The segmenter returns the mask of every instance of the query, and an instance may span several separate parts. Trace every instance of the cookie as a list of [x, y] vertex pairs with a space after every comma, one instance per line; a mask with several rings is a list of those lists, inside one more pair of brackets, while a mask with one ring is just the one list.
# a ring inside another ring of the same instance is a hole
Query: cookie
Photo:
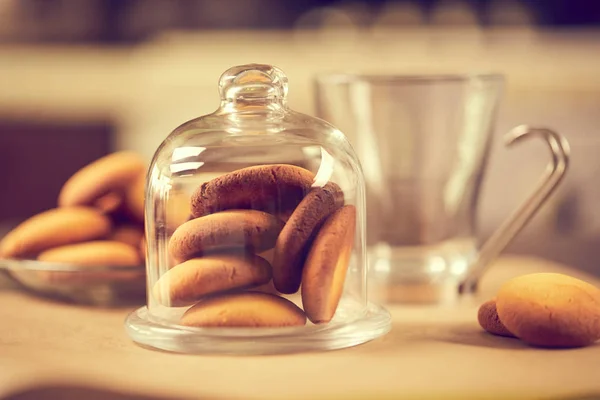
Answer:
[[109, 271], [104, 270], [96, 271], [93, 267], [133, 267], [141, 265], [139, 255], [135, 248], [123, 243], [114, 241], [92, 241], [58, 247], [44, 251], [38, 256], [38, 260], [49, 263], [71, 265], [79, 267], [90, 267], [90, 270], [80, 270], [75, 273], [59, 271], [38, 271], [39, 279], [50, 283], [61, 284], [81, 284], [139, 280], [142, 286], [146, 271], [141, 267], [135, 271], [128, 269], [124, 271], [113, 270]]
[[128, 224], [129, 225], [121, 225], [116, 227], [110, 234], [107, 239], [127, 244], [135, 248], [139, 248], [142, 240], [144, 236], [144, 230], [140, 226]]
[[191, 209], [193, 217], [199, 217], [225, 210], [234, 209], [250, 209], [264, 211], [274, 215], [285, 215], [295, 208], [310, 189], [315, 177], [312, 172], [296, 166], [283, 164], [275, 164], [249, 167], [237, 170], [218, 177], [202, 184], [193, 194], [191, 200]]
[[130, 266], [136, 266], [140, 265], [140, 258], [137, 250], [133, 247], [120, 242], [107, 240], [105, 241], [95, 241], [66, 245], [49, 249], [39, 254], [38, 259], [39, 261], [80, 266], [105, 266], [109, 267]]
[[302, 275], [302, 269], [313, 239], [327, 217], [342, 206], [344, 201], [343, 193], [336, 183], [329, 183], [321, 188], [313, 188], [299, 204], [289, 218], [277, 239], [274, 250], [273, 263], [273, 281], [277, 290], [282, 293], [289, 294], [297, 292], [300, 286]]
[[205, 216], [188, 221], [175, 230], [169, 241], [169, 251], [172, 257], [180, 261], [184, 261], [207, 252], [228, 249], [244, 249], [256, 253], [272, 248], [283, 225], [279, 219], [262, 211], [248, 210], [231, 210]]
[[481, 327], [486, 331], [492, 334], [500, 336], [511, 337], [515, 337], [503, 324], [500, 319], [497, 313], [496, 304], [495, 298], [486, 302], [481, 305], [478, 311], [478, 321]]
[[0, 258], [27, 258], [34, 257], [42, 251], [54, 247], [103, 238], [111, 231], [111, 221], [97, 210], [92, 208], [78, 207], [53, 209], [43, 212], [32, 217], [23, 222], [5, 236], [0, 245]]
[[69, 207], [81, 205], [91, 206], [104, 196], [110, 193], [121, 193], [141, 175], [145, 172], [145, 163], [138, 155], [130, 152], [116, 152], [103, 157], [89, 164], [78, 171], [64, 184], [59, 194], [58, 203], [59, 207]]
[[325, 222], [315, 238], [310, 250], [303, 269], [301, 294], [304, 311], [309, 319], [316, 324], [329, 322], [335, 314], [343, 289], [347, 270], [354, 240], [356, 221], [356, 208], [352, 205], [346, 205], [333, 213]]
[[159, 278], [153, 289], [153, 293], [158, 302], [166, 306], [176, 307], [190, 305], [196, 302], [205, 296], [228, 291], [250, 288], [270, 282], [272, 275], [270, 264], [263, 259], [254, 255], [238, 256], [217, 254], [210, 256], [188, 260], [172, 268]]
[[539, 273], [520, 276], [505, 283], [497, 293], [496, 304], [499, 317], [508, 330], [525, 342], [531, 345], [543, 347], [580, 347], [592, 344], [600, 338], [600, 290], [588, 283], [566, 275], [553, 273]]
[[306, 324], [306, 317], [302, 310], [289, 300], [271, 294], [255, 292], [244, 292], [240, 293], [220, 295], [203, 300], [185, 312], [181, 319], [180, 323], [185, 326], [200, 327], [273, 327], [302, 326]]

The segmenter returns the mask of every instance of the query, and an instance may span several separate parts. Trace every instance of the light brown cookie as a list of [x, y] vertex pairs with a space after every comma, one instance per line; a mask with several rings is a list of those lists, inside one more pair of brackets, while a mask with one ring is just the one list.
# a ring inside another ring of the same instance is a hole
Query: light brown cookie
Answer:
[[579, 347], [589, 345], [600, 339], [600, 290], [588, 283], [566, 275], [553, 273], [538, 273], [520, 276], [505, 283], [497, 293], [496, 304], [499, 317], [506, 328], [520, 339], [532, 345], [544, 347]]
[[500, 336], [511, 337], [515, 337], [502, 323], [497, 313], [496, 307], [496, 303], [495, 298], [486, 302], [481, 305], [478, 311], [478, 321], [481, 327], [486, 331], [492, 334]]
[[128, 224], [126, 225], [122, 225], [115, 227], [113, 231], [110, 234], [107, 239], [124, 243], [129, 245], [135, 248], [139, 248], [142, 240], [144, 236], [144, 231], [142, 227], [135, 225]]
[[66, 245], [49, 249], [39, 254], [38, 259], [39, 261], [80, 266], [106, 266], [110, 267], [129, 266], [140, 266], [140, 258], [137, 250], [133, 247], [120, 242], [107, 240], [105, 241], [95, 241]]
[[[50, 271], [39, 271], [38, 275], [41, 280], [58, 284], [80, 284], [140, 280], [140, 285], [144, 285], [145, 270], [141, 267], [136, 272], [129, 269], [125, 271], [111, 270], [113, 271], [94, 270], [95, 267], [135, 267], [140, 265], [139, 255], [135, 248], [123, 243], [114, 241], [93, 241], [89, 242], [67, 245], [50, 249], [43, 252], [38, 256], [38, 260], [49, 263], [71, 265], [85, 268], [76, 272]], [[91, 270], [84, 270], [88, 266]]]
[[241, 293], [220, 295], [203, 300], [185, 312], [181, 320], [181, 325], [197, 327], [273, 327], [302, 326], [306, 324], [306, 317], [300, 308], [288, 300], [271, 294], [252, 292], [243, 292]]
[[36, 215], [23, 222], [5, 236], [0, 245], [0, 258], [30, 258], [49, 248], [103, 238], [111, 231], [111, 221], [96, 209], [81, 207], [66, 208], [52, 209]]
[[174, 267], [161, 276], [154, 286], [153, 293], [156, 300], [166, 306], [177, 307], [191, 305], [205, 296], [235, 290], [245, 289], [264, 284], [270, 281], [272, 276], [271, 267], [265, 260], [257, 256], [249, 254], [245, 256], [222, 255], [218, 254], [189, 260]]
[[301, 294], [304, 311], [309, 319], [316, 324], [329, 322], [335, 314], [343, 289], [347, 270], [354, 240], [356, 221], [356, 208], [352, 205], [345, 205], [332, 214], [325, 222], [314, 240], [303, 269]]
[[137, 154], [129, 152], [116, 152], [103, 157], [89, 164], [75, 173], [63, 186], [59, 195], [58, 203], [59, 207], [69, 207], [81, 205], [92, 205], [104, 196], [110, 193], [123, 193], [126, 188], [133, 183], [135, 179], [145, 172], [145, 163]]
[[192, 196], [191, 203], [192, 216], [199, 217], [228, 209], [250, 209], [264, 211], [274, 215], [284, 215], [289, 214], [309, 191], [314, 180], [314, 174], [302, 168], [285, 164], [276, 164], [248, 167], [218, 177], [202, 184]]
[[302, 270], [313, 239], [327, 217], [342, 206], [344, 201], [343, 193], [337, 184], [331, 182], [321, 188], [313, 188], [298, 205], [292, 214], [279, 235], [274, 249], [273, 264], [273, 281], [276, 288], [280, 293], [291, 294], [297, 292], [300, 286], [302, 275]]
[[231, 210], [205, 216], [188, 221], [175, 230], [169, 241], [169, 252], [176, 260], [184, 261], [207, 252], [228, 249], [244, 249], [256, 253], [272, 248], [283, 225], [282, 221], [271, 215], [260, 211], [250, 210]]

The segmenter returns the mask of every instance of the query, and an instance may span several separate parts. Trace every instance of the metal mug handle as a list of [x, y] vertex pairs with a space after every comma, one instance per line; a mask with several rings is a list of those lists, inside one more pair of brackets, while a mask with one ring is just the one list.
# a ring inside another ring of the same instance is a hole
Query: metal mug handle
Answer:
[[488, 239], [481, 248], [470, 273], [459, 287], [459, 292], [462, 294], [475, 292], [480, 279], [490, 266], [490, 262], [497, 257], [525, 226], [541, 207], [558, 186], [564, 177], [569, 164], [570, 149], [567, 140], [559, 134], [549, 129], [532, 127], [521, 125], [508, 132], [505, 136], [505, 145], [509, 146], [535, 136], [541, 137], [548, 144], [552, 157], [540, 182], [534, 191], [517, 209]]

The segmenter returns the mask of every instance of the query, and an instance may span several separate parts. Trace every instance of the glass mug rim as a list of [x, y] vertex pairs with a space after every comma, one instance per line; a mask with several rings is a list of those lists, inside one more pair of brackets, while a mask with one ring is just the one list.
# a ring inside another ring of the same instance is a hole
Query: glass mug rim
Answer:
[[462, 83], [475, 81], [494, 82], [501, 84], [506, 80], [505, 75], [501, 73], [472, 73], [458, 74], [448, 73], [414, 74], [392, 73], [358, 73], [328, 72], [315, 75], [315, 80], [320, 83], [329, 84], [342, 84], [356, 82], [360, 82], [394, 84], [425, 84], [448, 83]]

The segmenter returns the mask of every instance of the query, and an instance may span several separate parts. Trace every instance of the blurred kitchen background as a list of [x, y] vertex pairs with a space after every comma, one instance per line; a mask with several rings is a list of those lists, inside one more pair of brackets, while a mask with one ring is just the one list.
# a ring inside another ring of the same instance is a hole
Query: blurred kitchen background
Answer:
[[171, 130], [184, 121], [214, 111], [218, 104], [217, 79], [230, 66], [255, 62], [274, 64], [286, 71], [290, 81], [290, 106], [299, 111], [315, 114], [312, 79], [316, 73], [330, 71], [408, 73], [499, 72], [507, 75], [507, 85], [494, 138], [492, 155], [479, 212], [481, 236], [486, 237], [534, 187], [548, 160], [548, 152], [542, 141], [532, 141], [510, 149], [503, 148], [502, 133], [521, 123], [545, 125], [563, 133], [572, 145], [572, 164], [565, 183], [543, 210], [510, 247], [509, 252], [544, 256], [600, 275], [600, 39], [600, 2], [589, 0], [424, 0], [400, 1], [168, 0], [0, 0], [0, 166], [2, 173], [0, 197], [0, 234], [32, 214], [54, 206], [60, 186], [76, 169], [112, 150], [128, 149], [139, 152], [148, 158]]

